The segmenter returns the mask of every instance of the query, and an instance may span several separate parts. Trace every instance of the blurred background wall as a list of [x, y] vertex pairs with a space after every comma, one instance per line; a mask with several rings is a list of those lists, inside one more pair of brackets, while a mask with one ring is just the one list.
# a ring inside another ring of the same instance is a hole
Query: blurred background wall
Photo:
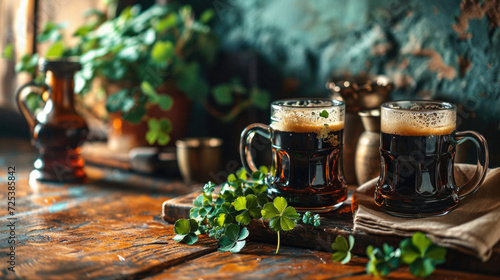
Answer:
[[316, 0], [312, 1], [292, 0], [212, 0], [182, 0], [199, 9], [213, 8], [217, 15], [216, 29], [221, 37], [222, 48], [227, 51], [250, 50], [262, 56], [271, 67], [272, 71], [277, 71], [284, 81], [297, 87], [295, 94], [323, 96], [329, 95], [324, 83], [332, 76], [368, 74], [385, 74], [392, 79], [396, 87], [391, 99], [416, 98], [448, 100], [458, 105], [458, 123], [461, 130], [475, 129], [487, 137], [492, 155], [492, 163], [498, 167], [500, 159], [500, 0], [386, 1], [365, 0], [349, 1]]

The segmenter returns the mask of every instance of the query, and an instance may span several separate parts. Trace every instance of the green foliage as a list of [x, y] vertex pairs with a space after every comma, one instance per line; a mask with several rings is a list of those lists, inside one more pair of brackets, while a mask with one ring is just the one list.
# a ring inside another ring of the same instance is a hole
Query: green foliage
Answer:
[[329, 113], [325, 110], [323, 110], [320, 114], [320, 116], [324, 118], [328, 118], [329, 117]]
[[293, 207], [287, 205], [287, 201], [282, 197], [276, 197], [272, 203], [270, 202], [265, 204], [261, 212], [264, 219], [269, 219], [269, 225], [274, 231], [278, 231], [282, 230], [286, 231], [290, 230], [294, 228], [296, 224], [295, 222], [300, 216]]
[[272, 203], [270, 202], [265, 204], [263, 209], [261, 211], [263, 219], [269, 219], [269, 225], [271, 229], [277, 232], [278, 236], [278, 243], [277, 247], [276, 254], [278, 254], [280, 245], [280, 230], [288, 231], [294, 228], [296, 224], [295, 221], [299, 219], [300, 215], [296, 211], [296, 209], [290, 206], [287, 206], [287, 201], [282, 197], [276, 197]]
[[411, 239], [405, 239], [400, 243], [401, 253], [401, 258], [404, 263], [409, 265], [410, 271], [412, 274], [418, 277], [427, 277], [435, 270], [435, 266], [445, 262], [446, 253], [446, 249], [435, 244], [426, 236], [422, 233], [418, 232], [413, 235]]
[[146, 134], [146, 138], [147, 142], [151, 145], [157, 142], [161, 145], [167, 145], [170, 140], [169, 134], [172, 130], [172, 126], [170, 120], [163, 118], [159, 119], [153, 118], [148, 118], [148, 130]]
[[36, 70], [39, 57], [36, 53], [32, 55], [30, 54], [26, 54], [22, 56], [20, 61], [16, 64], [15, 68], [16, 72], [20, 73], [21, 72], [25, 72], [32, 75], [35, 75]]
[[12, 44], [8, 44], [5, 48], [2, 53], [2, 57], [6, 59], [10, 59], [9, 60], [13, 59], [13, 46]]
[[203, 187], [203, 193], [196, 198], [193, 202], [193, 206], [190, 210], [190, 218], [198, 223], [200, 233], [208, 234], [209, 236], [219, 240], [220, 251], [238, 252], [244, 247], [245, 243], [244, 239], [248, 236], [248, 231], [244, 226], [248, 225], [252, 219], [260, 219], [263, 206], [268, 202], [266, 191], [265, 176], [259, 172], [252, 174], [253, 181], [247, 181], [248, 177], [246, 171], [240, 170], [235, 174], [230, 174], [226, 182], [221, 187], [217, 194], [215, 194], [216, 189], [214, 184], [210, 182]]
[[189, 245], [191, 245], [195, 243], [198, 239], [197, 232], [199, 226], [196, 220], [190, 219], [181, 219], [176, 221], [174, 227], [174, 231], [177, 235], [172, 238], [178, 242], [183, 242]]
[[271, 96], [267, 91], [254, 87], [250, 90], [244, 87], [239, 79], [234, 79], [229, 83], [219, 84], [212, 88], [212, 94], [216, 103], [223, 106], [232, 106], [235, 108], [227, 114], [219, 118], [224, 122], [228, 122], [234, 119], [237, 114], [250, 106], [254, 106], [259, 109], [263, 110], [267, 110], [271, 100]]
[[306, 212], [305, 212], [302, 218], [302, 222], [305, 224], [308, 224], [316, 226], [320, 226], [320, 216], [319, 214], [311, 215], [313, 214], [309, 211], [308, 211]]
[[348, 263], [351, 259], [352, 255], [351, 251], [354, 245], [355, 241], [353, 236], [349, 234], [349, 243], [344, 236], [337, 236], [334, 243], [332, 243], [332, 249], [334, 252], [332, 255], [332, 260], [344, 264]]
[[210, 22], [214, 16], [215, 15], [214, 10], [210, 9], [208, 9], [203, 12], [200, 17], [200, 21], [205, 24]]
[[63, 42], [64, 41], [60, 40], [51, 45], [47, 51], [45, 55], [45, 57], [50, 58], [58, 58], [63, 56], [65, 47]]
[[42, 31], [37, 37], [38, 42], [57, 42], [61, 40], [62, 39], [62, 35], [61, 30], [67, 27], [69, 23], [63, 23], [57, 24], [53, 22], [49, 21], [45, 24], [45, 25]]
[[370, 260], [366, 266], [367, 273], [377, 276], [384, 276], [388, 274], [399, 267], [401, 263], [408, 265], [411, 273], [418, 277], [427, 277], [435, 270], [435, 266], [445, 262], [446, 253], [446, 249], [435, 244], [421, 232], [416, 232], [412, 237], [402, 240], [398, 248], [395, 249], [384, 243], [382, 250], [369, 246], [366, 252]]
[[155, 63], [160, 65], [167, 64], [169, 60], [173, 58], [174, 54], [174, 48], [175, 48], [172, 42], [170, 41], [157, 41], [153, 46], [151, 52], [151, 58]]
[[240, 230], [240, 226], [234, 224], [230, 224], [227, 228], [224, 236], [220, 239], [218, 243], [219, 247], [218, 250], [225, 252], [229, 251], [235, 253], [239, 252], [245, 245], [246, 241], [243, 240], [249, 235], [248, 229], [244, 227]]
[[269, 169], [266, 167], [260, 167], [258, 171], [250, 175], [243, 169], [238, 170], [235, 174], [230, 174], [216, 195], [216, 189], [214, 184], [210, 182], [203, 187], [203, 192], [193, 202], [193, 206], [190, 210], [190, 220], [196, 221], [199, 226], [198, 231], [203, 234], [207, 234], [213, 238], [218, 239], [219, 250], [223, 251], [238, 252], [245, 246], [245, 239], [249, 234], [246, 227], [252, 220], [259, 219], [270, 219], [269, 224], [272, 229], [278, 232], [278, 244], [277, 253], [279, 250], [279, 230], [292, 230], [295, 226], [295, 221], [300, 218], [295, 209], [289, 206], [284, 198], [280, 197], [275, 198], [273, 202], [269, 202], [266, 191], [267, 189], [266, 179]]
[[395, 251], [394, 248], [384, 243], [383, 245], [383, 249], [375, 248], [371, 245], [367, 247], [366, 253], [369, 258], [369, 262], [367, 263], [366, 270], [368, 274], [371, 274], [379, 277], [388, 275], [392, 271], [399, 267], [400, 261], [401, 252], [398, 247]]

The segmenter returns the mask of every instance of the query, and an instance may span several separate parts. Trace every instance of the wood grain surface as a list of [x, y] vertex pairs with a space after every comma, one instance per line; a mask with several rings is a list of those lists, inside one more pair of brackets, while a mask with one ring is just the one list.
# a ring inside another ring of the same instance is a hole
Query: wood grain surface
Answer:
[[[326, 237], [318, 248], [309, 249], [297, 248], [305, 245], [286, 234], [282, 239], [294, 247], [282, 246], [279, 256], [274, 254], [276, 244], [249, 241], [248, 246], [239, 254], [218, 252], [215, 241], [206, 237], [201, 237], [199, 242], [190, 246], [173, 241], [173, 225], [162, 220], [162, 202], [185, 200], [187, 194], [200, 189], [199, 185], [187, 186], [178, 178], [152, 177], [110, 168], [87, 165], [86, 170], [89, 180], [80, 184], [68, 184], [29, 182], [28, 176], [36, 156], [28, 141], [0, 139], [0, 184], [6, 185], [6, 171], [8, 166], [16, 166], [16, 196], [15, 215], [10, 216], [6, 207], [7, 191], [0, 191], [1, 210], [0, 215], [0, 279], [207, 279], [337, 279], [341, 278], [372, 279], [365, 272], [366, 258], [359, 257], [346, 266], [331, 262], [331, 255], [320, 246], [328, 247], [333, 236]], [[430, 279], [494, 279], [488, 276], [467, 273], [439, 268]], [[10, 252], [8, 218], [17, 218], [15, 222], [15, 273], [8, 270], [10, 266], [6, 253]], [[253, 240], [274, 238], [275, 234], [262, 231], [258, 235], [256, 230], [251, 228]], [[391, 279], [413, 279], [408, 271], [403, 269], [391, 274]], [[323, 238], [319, 232], [301, 229], [310, 233], [312, 238]], [[348, 220], [345, 226], [339, 226], [336, 230], [347, 233], [349, 229]], [[188, 204], [176, 210], [180, 216]], [[341, 210], [338, 214], [348, 216], [348, 212]]]
[[[279, 256], [274, 253], [275, 247], [269, 244], [250, 243], [238, 254], [214, 252], [178, 265], [148, 278], [156, 280], [163, 279], [285, 279], [289, 280], [294, 279], [375, 279], [375, 277], [366, 274], [365, 267], [368, 259], [362, 258], [354, 258], [349, 264], [343, 265], [331, 261], [331, 254], [324, 252], [288, 247], [281, 248]], [[499, 279], [496, 277], [439, 269], [427, 279], [485, 279]], [[417, 279], [411, 275], [406, 267], [397, 270], [384, 279]]]

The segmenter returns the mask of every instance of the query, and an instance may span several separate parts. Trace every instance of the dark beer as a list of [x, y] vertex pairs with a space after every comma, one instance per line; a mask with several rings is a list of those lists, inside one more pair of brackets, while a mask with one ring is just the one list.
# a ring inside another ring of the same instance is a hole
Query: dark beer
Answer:
[[438, 126], [432, 126], [432, 119], [427, 126], [425, 122], [414, 121], [420, 117], [416, 115], [399, 123], [394, 119], [382, 119], [382, 126], [380, 150], [381, 154], [381, 175], [375, 194], [375, 202], [389, 213], [401, 216], [420, 216], [445, 214], [458, 204], [459, 199], [453, 182], [453, 163], [456, 146], [452, 144], [452, 133], [455, 128], [455, 119], [450, 119], [450, 125]]
[[299, 208], [312, 208], [328, 210], [339, 206], [347, 197], [347, 190], [343, 176], [341, 159], [342, 151], [343, 123], [330, 125], [326, 124], [316, 125], [310, 125], [306, 124], [297, 125], [271, 125], [271, 136], [273, 155], [274, 174], [270, 179], [270, 196], [283, 196], [293, 206]]

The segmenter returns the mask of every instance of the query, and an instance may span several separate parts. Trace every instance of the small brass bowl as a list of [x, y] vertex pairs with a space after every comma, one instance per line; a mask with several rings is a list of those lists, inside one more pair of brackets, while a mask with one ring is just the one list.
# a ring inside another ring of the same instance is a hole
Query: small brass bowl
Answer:
[[333, 97], [343, 101], [346, 105], [347, 111], [356, 112], [363, 110], [376, 109], [383, 103], [389, 100], [391, 91], [393, 87], [393, 85], [388, 77], [382, 75], [374, 76], [373, 77], [367, 76], [332, 78], [327, 82], [326, 87], [332, 91]]

